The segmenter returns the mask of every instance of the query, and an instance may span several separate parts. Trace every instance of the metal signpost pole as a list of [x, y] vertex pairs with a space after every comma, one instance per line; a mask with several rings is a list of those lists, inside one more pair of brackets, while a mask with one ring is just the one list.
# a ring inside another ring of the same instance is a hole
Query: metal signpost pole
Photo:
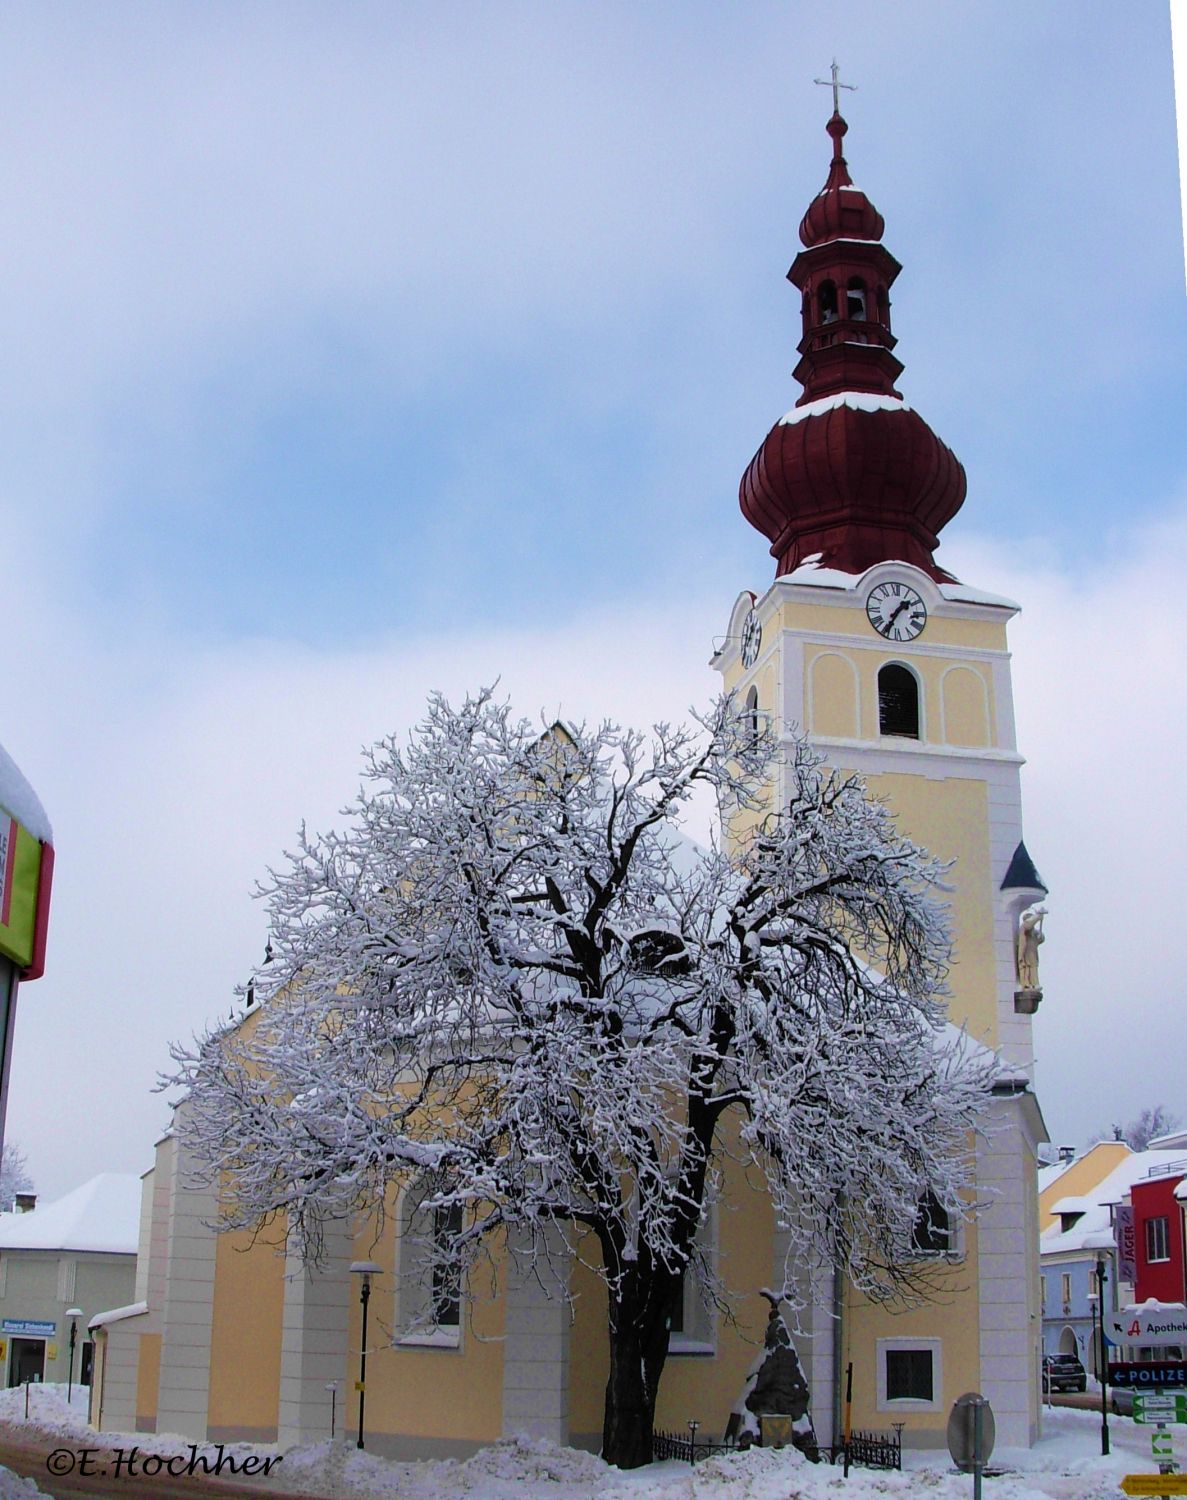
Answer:
[[1108, 1395], [1108, 1367], [1105, 1346], [1105, 1287], [1107, 1276], [1104, 1258], [1100, 1257], [1096, 1261], [1097, 1299], [1099, 1320], [1098, 1371], [1101, 1383], [1101, 1456], [1108, 1456], [1110, 1452], [1107, 1409]]
[[981, 1500], [984, 1463], [983, 1444], [983, 1403], [979, 1400], [973, 1404], [973, 1460], [972, 1464], [974, 1483], [973, 1492], [974, 1500]]

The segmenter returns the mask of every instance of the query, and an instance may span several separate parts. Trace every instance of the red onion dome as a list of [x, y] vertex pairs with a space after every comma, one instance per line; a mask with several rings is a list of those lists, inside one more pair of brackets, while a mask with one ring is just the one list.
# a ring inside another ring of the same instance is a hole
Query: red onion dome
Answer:
[[770, 539], [778, 575], [788, 574], [810, 557], [820, 566], [858, 575], [880, 561], [895, 559], [914, 564], [939, 582], [953, 580], [931, 557], [941, 529], [959, 509], [966, 495], [966, 475], [958, 459], [906, 403], [889, 396], [844, 392], [795, 409], [773, 427], [746, 470], [740, 485], [740, 506], [748, 521]]
[[845, 158], [841, 153], [841, 142], [848, 129], [847, 122], [835, 112], [825, 127], [833, 141], [833, 156], [826, 185], [812, 202], [798, 227], [803, 246], [810, 247], [840, 238], [880, 241], [884, 230], [884, 219], [864, 193], [852, 184]]
[[805, 215], [799, 232], [804, 243], [787, 275], [801, 295], [802, 334], [794, 376], [805, 387], [797, 405], [771, 430], [742, 478], [739, 503], [746, 518], [769, 539], [779, 575], [789, 573], [807, 558], [819, 558], [819, 564], [857, 575], [876, 563], [896, 559], [914, 564], [940, 582], [950, 577], [932, 561], [939, 532], [963, 504], [967, 482], [960, 462], [904, 400], [894, 384], [904, 368], [895, 355], [889, 293], [901, 267], [882, 242], [883, 220], [863, 193], [853, 188], [839, 146], [848, 126], [835, 111], [827, 126], [834, 148], [828, 181]]

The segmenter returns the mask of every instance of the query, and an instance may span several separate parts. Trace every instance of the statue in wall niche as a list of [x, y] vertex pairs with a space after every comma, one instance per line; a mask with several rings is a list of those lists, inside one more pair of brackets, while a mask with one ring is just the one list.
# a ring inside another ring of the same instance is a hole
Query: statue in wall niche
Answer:
[[752, 1364], [742, 1393], [731, 1412], [725, 1435], [727, 1443], [734, 1440], [743, 1450], [760, 1441], [762, 1434], [762, 1418], [778, 1416], [789, 1420], [791, 1444], [814, 1461], [818, 1459], [816, 1438], [809, 1413], [810, 1391], [791, 1336], [780, 1309], [780, 1299], [766, 1289], [761, 1294], [771, 1303], [763, 1349]]
[[1043, 921], [1048, 909], [1040, 905], [1031, 907], [1023, 912], [1019, 920], [1016, 949], [1016, 964], [1019, 986], [1022, 991], [1040, 992], [1038, 948], [1044, 942]]

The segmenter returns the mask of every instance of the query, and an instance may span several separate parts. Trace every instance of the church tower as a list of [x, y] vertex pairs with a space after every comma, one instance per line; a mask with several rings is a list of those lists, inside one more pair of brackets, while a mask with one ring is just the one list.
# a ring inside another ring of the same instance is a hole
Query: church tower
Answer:
[[1033, 1091], [1032, 1016], [1041, 999], [1037, 955], [1045, 888], [1025, 848], [1006, 627], [1019, 608], [1009, 600], [960, 582], [934, 560], [940, 532], [967, 497], [964, 467], [900, 393], [889, 293], [902, 268], [883, 243], [884, 218], [850, 177], [842, 146], [848, 127], [835, 108], [827, 125], [832, 151], [827, 181], [802, 218], [800, 249], [787, 275], [801, 295], [802, 333], [794, 375], [804, 389], [794, 407], [771, 428], [741, 479], [741, 512], [769, 541], [776, 577], [763, 591], [739, 595], [713, 663], [745, 712], [765, 714], [785, 739], [801, 729], [832, 765], [858, 773], [894, 811], [901, 831], [952, 864], [950, 910], [955, 949], [948, 1014], [976, 1041], [1000, 1053], [1004, 1070], [987, 1109], [993, 1124], [977, 1148], [978, 1214], [974, 1223], [925, 1235], [916, 1250], [937, 1261], [938, 1301], [898, 1312], [865, 1304], [851, 1288], [820, 1293], [808, 1352], [817, 1432], [833, 1430], [844, 1367], [853, 1363], [853, 1424], [881, 1429], [902, 1420], [907, 1445], [942, 1447], [951, 1403], [965, 1391], [979, 1390], [992, 1401], [1000, 1445], [1029, 1445], [1036, 1438], [1040, 1411], [1036, 1147], [1046, 1136]]

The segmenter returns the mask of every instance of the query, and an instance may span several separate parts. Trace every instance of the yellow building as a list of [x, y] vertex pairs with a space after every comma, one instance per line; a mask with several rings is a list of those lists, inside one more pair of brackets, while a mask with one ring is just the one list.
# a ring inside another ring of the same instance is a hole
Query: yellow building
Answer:
[[[805, 247], [788, 274], [803, 295], [802, 402], [772, 429], [741, 483], [743, 512], [770, 537], [777, 575], [765, 592], [739, 595], [712, 663], [746, 712], [765, 715], [783, 737], [801, 726], [830, 762], [861, 773], [896, 812], [901, 830], [953, 865], [951, 906], [956, 949], [950, 1017], [1006, 1063], [976, 1146], [976, 1224], [934, 1223], [918, 1250], [934, 1262], [939, 1299], [897, 1314], [867, 1304], [832, 1277], [809, 1288], [799, 1351], [813, 1392], [813, 1422], [822, 1442], [837, 1433], [843, 1374], [851, 1363], [854, 1425], [884, 1430], [901, 1421], [907, 1444], [942, 1447], [950, 1405], [963, 1391], [980, 1390], [992, 1401], [1001, 1445], [1029, 1445], [1038, 1433], [1040, 1332], [1035, 1148], [1045, 1136], [1032, 1088], [1031, 1017], [1040, 1000], [1041, 884], [1024, 846], [1006, 630], [1016, 605], [956, 581], [933, 561], [938, 531], [964, 500], [963, 469], [898, 393], [888, 290], [900, 268], [881, 242], [882, 217], [850, 182], [840, 148], [846, 125], [832, 116], [833, 165], [800, 230]], [[472, 1287], [473, 1316], [442, 1286], [427, 1335], [405, 1258], [419, 1206], [414, 1194], [392, 1205], [383, 1239], [339, 1233], [319, 1274], [284, 1255], [281, 1223], [249, 1236], [212, 1234], [213, 1197], [187, 1189], [183, 1145], [170, 1133], [146, 1182], [138, 1301], [100, 1331], [104, 1426], [177, 1431], [191, 1438], [315, 1440], [356, 1421], [361, 1278], [348, 1269], [358, 1259], [381, 1267], [370, 1289], [366, 1418], [368, 1448], [400, 1456], [455, 1455], [514, 1432], [597, 1448], [607, 1373], [605, 1293], [594, 1275], [556, 1255], [555, 1274], [577, 1296], [567, 1300], [507, 1258], [490, 1288]], [[726, 1163], [724, 1187], [703, 1231], [737, 1322], [708, 1314], [689, 1291], [659, 1393], [657, 1426], [721, 1434], [760, 1341], [767, 1310], [759, 1289], [781, 1280], [782, 1247], [770, 1203]]]

